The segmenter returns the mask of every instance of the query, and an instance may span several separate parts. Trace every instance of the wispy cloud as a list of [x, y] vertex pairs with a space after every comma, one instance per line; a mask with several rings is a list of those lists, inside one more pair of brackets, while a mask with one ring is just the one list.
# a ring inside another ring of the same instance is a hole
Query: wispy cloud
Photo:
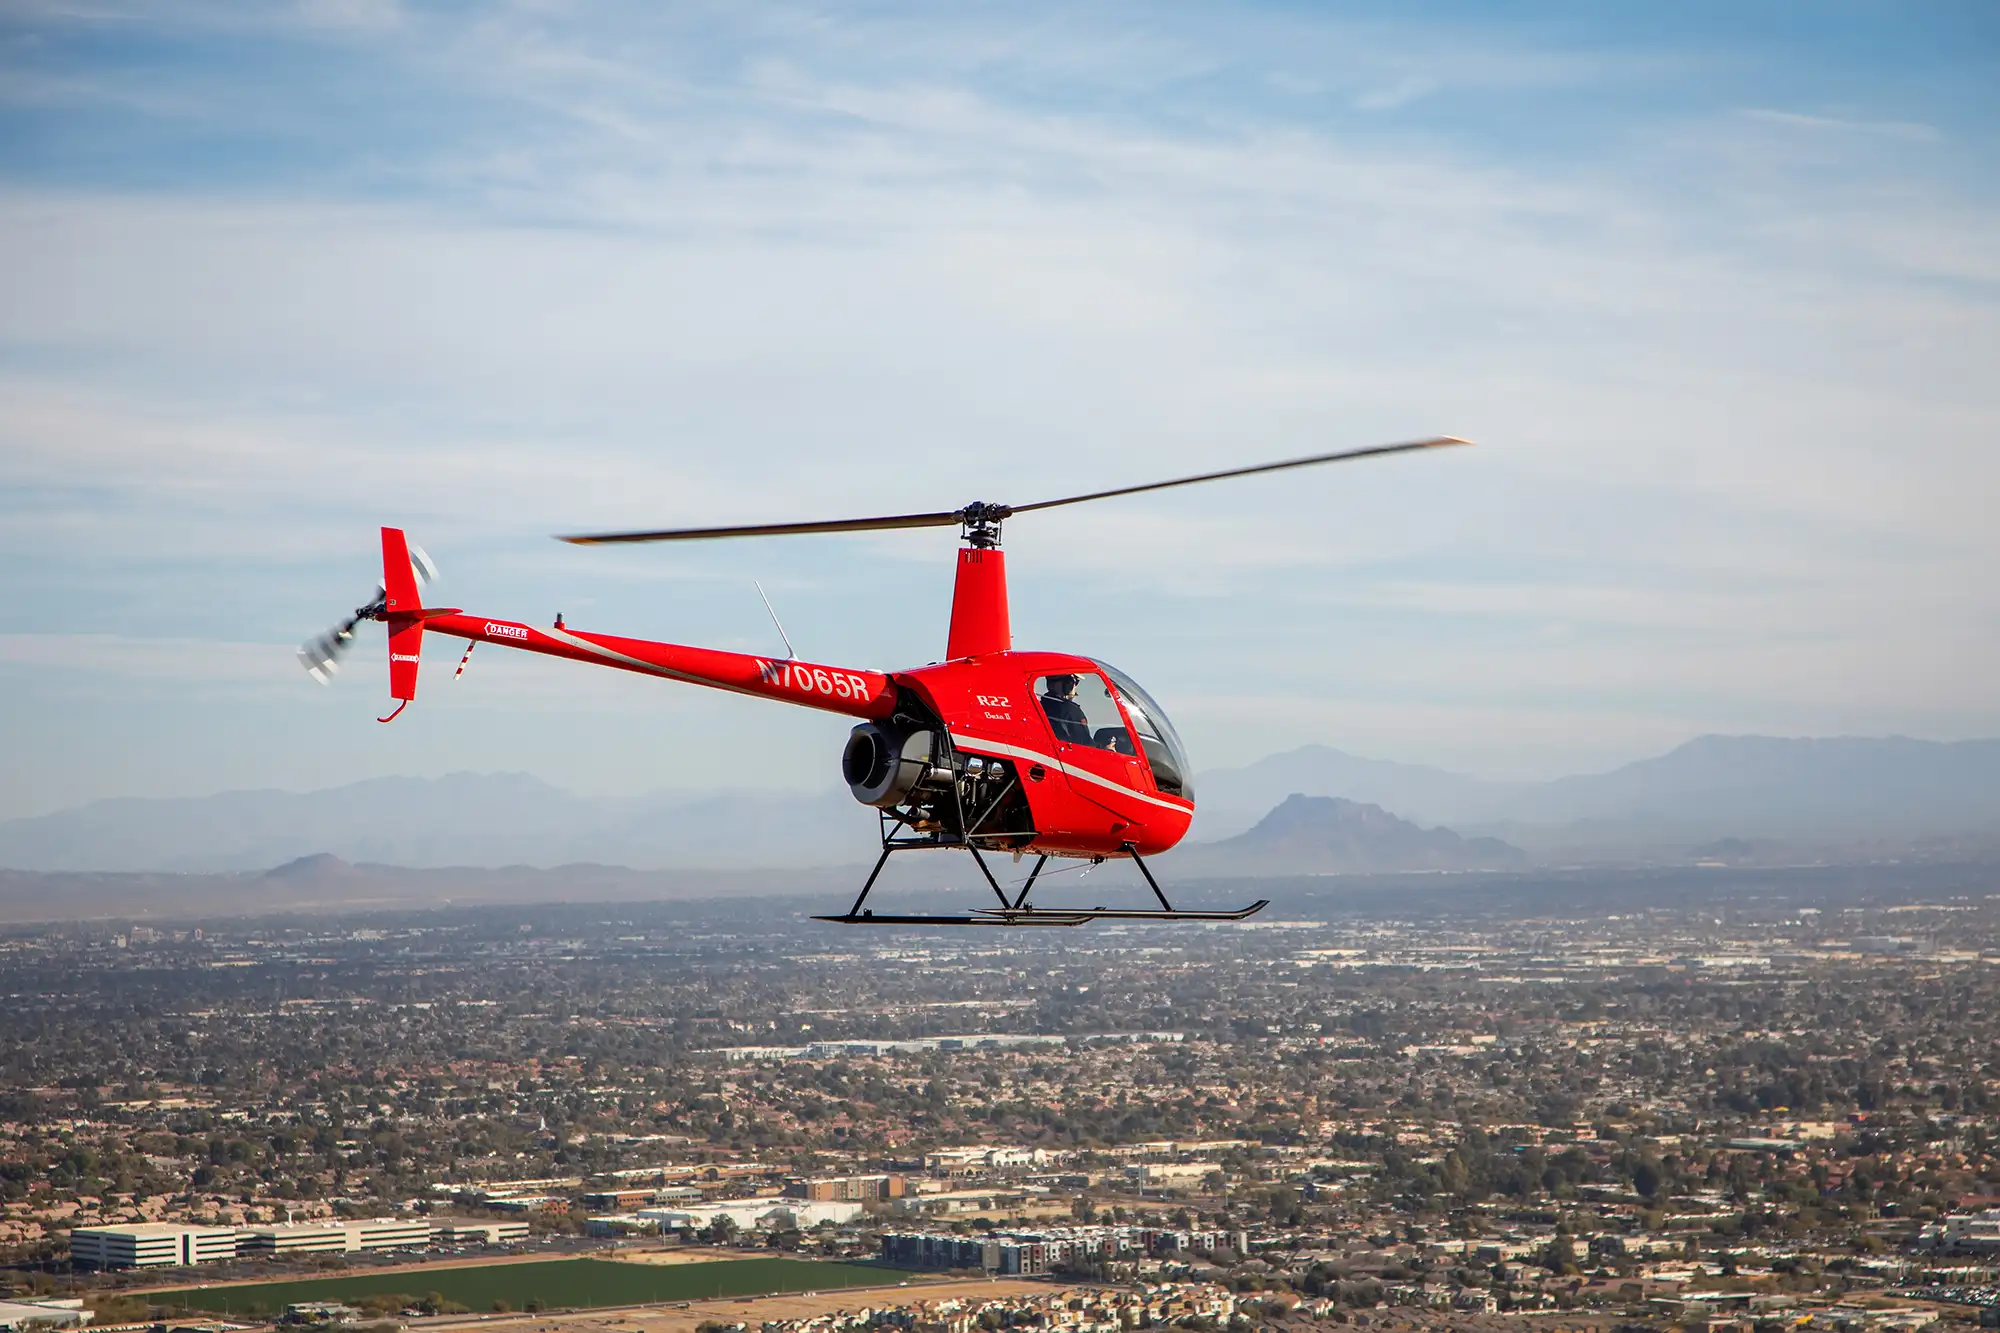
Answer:
[[1867, 136], [1922, 143], [1934, 142], [1940, 138], [1939, 131], [1932, 125], [1916, 122], [1893, 120], [1860, 120], [1764, 108], [1747, 108], [1742, 113], [1747, 118], [1787, 128], [1817, 133]]

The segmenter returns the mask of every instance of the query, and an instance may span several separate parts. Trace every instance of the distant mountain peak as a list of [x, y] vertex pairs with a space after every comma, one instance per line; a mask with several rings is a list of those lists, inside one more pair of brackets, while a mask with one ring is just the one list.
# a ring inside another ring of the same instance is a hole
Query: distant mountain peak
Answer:
[[1294, 792], [1268, 813], [1253, 830], [1287, 831], [1305, 828], [1345, 827], [1377, 832], [1388, 832], [1417, 826], [1392, 814], [1376, 804], [1335, 797], [1314, 796]]
[[303, 856], [281, 864], [265, 872], [262, 878], [277, 880], [319, 879], [334, 876], [350, 876], [358, 873], [352, 864], [330, 853], [321, 852]]
[[1463, 838], [1449, 828], [1423, 828], [1371, 803], [1293, 792], [1242, 835], [1194, 850], [1192, 858], [1220, 873], [1275, 874], [1502, 869], [1525, 865], [1528, 858], [1520, 850], [1493, 838]]

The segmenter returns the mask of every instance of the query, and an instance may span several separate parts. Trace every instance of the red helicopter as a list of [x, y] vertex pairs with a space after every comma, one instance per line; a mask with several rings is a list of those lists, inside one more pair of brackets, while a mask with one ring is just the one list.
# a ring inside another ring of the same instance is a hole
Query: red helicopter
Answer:
[[[1106, 663], [1072, 654], [1014, 650], [1000, 532], [1007, 518], [1062, 506], [1286, 469], [1470, 443], [1454, 437], [1440, 437], [1275, 462], [1014, 506], [976, 501], [958, 510], [843, 520], [579, 535], [560, 540], [591, 545], [959, 526], [961, 538], [945, 661], [895, 673], [839, 667], [571, 630], [559, 617], [550, 629], [422, 605], [418, 587], [436, 571], [399, 528], [382, 528], [383, 582], [375, 599], [299, 654], [309, 672], [324, 684], [362, 620], [381, 620], [388, 628], [390, 695], [400, 703], [382, 722], [392, 721], [414, 699], [425, 631], [481, 642], [593, 663], [857, 717], [841, 757], [841, 770], [856, 800], [878, 810], [882, 853], [847, 913], [815, 919], [853, 925], [1077, 925], [1091, 920], [1234, 921], [1256, 914], [1268, 900], [1229, 910], [1177, 910], [1161, 889], [1144, 859], [1172, 849], [1187, 832], [1195, 809], [1187, 751], [1164, 711], [1133, 679]], [[876, 914], [863, 906], [892, 853], [937, 847], [968, 850], [999, 904], [940, 916]], [[1130, 858], [1154, 893], [1158, 908], [1036, 907], [1027, 898], [1051, 858]], [[987, 853], [1037, 856], [1020, 891], [1010, 897], [987, 864]]]

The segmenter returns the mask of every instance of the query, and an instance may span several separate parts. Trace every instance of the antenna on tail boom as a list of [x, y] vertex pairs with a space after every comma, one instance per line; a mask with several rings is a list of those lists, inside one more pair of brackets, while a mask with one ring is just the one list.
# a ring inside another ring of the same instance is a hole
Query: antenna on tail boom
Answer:
[[797, 654], [759, 580], [753, 580], [753, 584], [756, 588], [787, 650], [787, 660], [796, 660]]

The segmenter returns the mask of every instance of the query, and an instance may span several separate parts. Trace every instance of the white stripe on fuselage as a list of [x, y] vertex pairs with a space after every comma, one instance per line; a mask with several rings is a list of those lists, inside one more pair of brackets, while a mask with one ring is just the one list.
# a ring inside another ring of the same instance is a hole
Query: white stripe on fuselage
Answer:
[[1127, 785], [1066, 764], [1051, 756], [1024, 748], [983, 738], [951, 732], [953, 742], [977, 750], [992, 752], [1049, 766], [1066, 775], [1145, 802], [1161, 808], [1185, 814], [1191, 813], [1188, 807], [1138, 790]]
[[579, 650], [590, 653], [604, 660], [616, 662], [648, 673], [693, 683], [719, 685], [730, 688], [726, 683], [711, 681], [645, 661], [578, 637], [561, 629], [544, 629], [537, 632]]
[[602, 660], [630, 666], [638, 670], [662, 677], [724, 690], [758, 698], [771, 698], [776, 696], [727, 682], [654, 664], [586, 640], [560, 629], [541, 629], [537, 632], [582, 651], [590, 653]]

